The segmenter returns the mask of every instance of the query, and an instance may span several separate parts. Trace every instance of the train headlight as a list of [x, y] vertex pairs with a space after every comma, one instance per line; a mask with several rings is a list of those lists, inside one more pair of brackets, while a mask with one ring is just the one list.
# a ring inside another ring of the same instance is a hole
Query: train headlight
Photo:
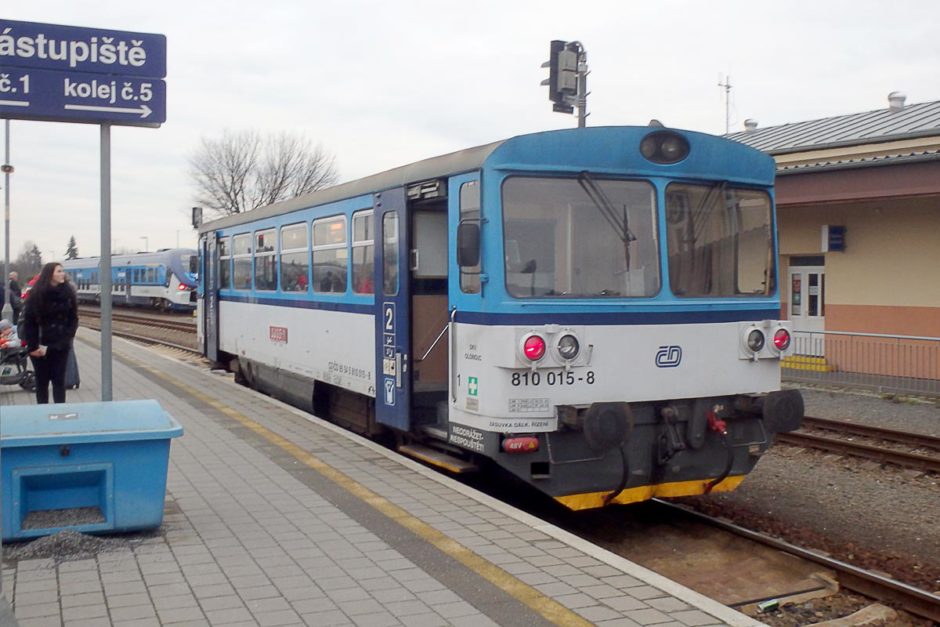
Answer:
[[565, 360], [568, 361], [574, 360], [578, 355], [580, 351], [580, 345], [578, 340], [573, 334], [564, 334], [559, 339], [557, 343], [557, 350], [560, 357]]
[[759, 352], [764, 347], [765, 339], [763, 332], [757, 329], [753, 329], [748, 333], [746, 341], [748, 349], [755, 353]]
[[784, 351], [790, 346], [791, 338], [790, 333], [785, 329], [781, 328], [776, 331], [773, 337], [774, 346], [780, 351]]
[[671, 164], [679, 162], [688, 156], [690, 149], [688, 141], [677, 133], [666, 131], [658, 131], [649, 134], [641, 141], [640, 150], [643, 157], [652, 162], [662, 164]]
[[531, 334], [524, 339], [522, 347], [523, 353], [527, 359], [533, 362], [540, 360], [545, 355], [546, 344], [544, 339], [540, 335]]

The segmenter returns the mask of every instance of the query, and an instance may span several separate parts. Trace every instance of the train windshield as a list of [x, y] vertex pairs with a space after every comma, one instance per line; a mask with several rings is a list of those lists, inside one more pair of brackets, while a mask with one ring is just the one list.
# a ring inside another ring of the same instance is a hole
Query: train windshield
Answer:
[[599, 179], [583, 174], [576, 178], [544, 178], [519, 176], [507, 178], [502, 189], [506, 288], [511, 295], [518, 298], [547, 297], [646, 297], [655, 295], [660, 289], [659, 257], [655, 212], [655, 190], [648, 181]]
[[684, 297], [723, 297], [768, 295], [773, 293], [775, 275], [771, 203], [768, 194], [763, 191], [733, 188], [726, 184], [700, 185], [673, 183], [666, 190], [667, 241], [670, 283], [673, 294]]
[[181, 265], [189, 274], [196, 275], [198, 271], [198, 257], [195, 255], [189, 254], [185, 254], [181, 256]]

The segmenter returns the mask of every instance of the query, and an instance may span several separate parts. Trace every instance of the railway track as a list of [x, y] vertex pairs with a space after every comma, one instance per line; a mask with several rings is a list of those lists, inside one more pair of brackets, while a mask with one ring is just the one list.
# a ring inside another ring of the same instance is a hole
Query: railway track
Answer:
[[[195, 322], [191, 319], [182, 319], [178, 316], [117, 312], [112, 312], [112, 322], [138, 325], [183, 332], [195, 333], [196, 327]], [[100, 310], [83, 307], [79, 309], [79, 320], [91, 319], [100, 321]]]
[[[163, 346], [197, 356], [201, 354], [196, 345], [195, 333], [196, 327], [194, 322], [165, 315], [153, 314], [112, 312], [112, 334], [123, 338], [154, 345]], [[100, 310], [83, 307], [79, 309], [79, 318], [81, 326], [97, 331], [101, 329]]]
[[[855, 457], [922, 471], [940, 474], [940, 438], [841, 421], [805, 417], [801, 431], [777, 434], [776, 440], [782, 443]], [[873, 442], [879, 442], [891, 445], [887, 446], [854, 441], [848, 437], [861, 437]], [[835, 437], [812, 432], [821, 431], [836, 434]], [[909, 449], [900, 451], [899, 446]]]
[[836, 573], [840, 585], [844, 588], [865, 596], [902, 609], [910, 613], [940, 624], [940, 596], [871, 571], [865, 570], [809, 549], [805, 549], [768, 535], [743, 528], [728, 521], [712, 517], [683, 506], [655, 499], [659, 505], [675, 510], [683, 515], [736, 535], [794, 556], [801, 559], [810, 561]]

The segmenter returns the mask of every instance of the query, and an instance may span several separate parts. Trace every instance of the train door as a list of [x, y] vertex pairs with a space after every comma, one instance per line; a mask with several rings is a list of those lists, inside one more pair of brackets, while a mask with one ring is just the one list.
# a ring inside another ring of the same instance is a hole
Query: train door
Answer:
[[410, 426], [411, 396], [411, 369], [409, 364], [411, 348], [411, 284], [408, 259], [409, 249], [410, 220], [404, 188], [397, 188], [374, 195], [374, 211], [377, 240], [375, 250], [375, 293], [376, 383], [375, 413], [377, 422], [401, 430], [408, 430]]
[[202, 241], [203, 248], [201, 257], [203, 266], [199, 271], [202, 277], [203, 293], [202, 320], [204, 344], [203, 353], [211, 362], [218, 362], [218, 328], [219, 318], [218, 311], [219, 307], [218, 298], [218, 239], [211, 234]]
[[789, 278], [789, 318], [793, 324], [794, 338], [794, 349], [797, 354], [821, 357], [825, 355], [824, 331], [825, 327], [825, 270], [821, 260], [815, 257], [804, 259], [794, 257], [790, 259]]

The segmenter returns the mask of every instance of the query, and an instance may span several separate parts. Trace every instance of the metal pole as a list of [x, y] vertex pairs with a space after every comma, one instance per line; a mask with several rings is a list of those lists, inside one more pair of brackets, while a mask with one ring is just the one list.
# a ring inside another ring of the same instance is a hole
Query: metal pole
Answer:
[[578, 69], [578, 98], [577, 102], [578, 112], [578, 127], [583, 129], [586, 125], [587, 111], [587, 79], [588, 71], [586, 50], [579, 44]]
[[12, 320], [11, 293], [8, 288], [9, 284], [8, 276], [10, 271], [10, 169], [10, 119], [5, 119], [5, 158], [3, 166], [4, 176], [4, 195], [5, 199], [4, 220], [5, 245], [4, 260], [4, 268], [2, 276], [3, 304], [0, 317]]
[[[8, 290], [9, 248], [9, 173], [10, 151], [10, 122], [8, 118], [5, 122], [5, 157], [4, 164], [5, 220], [5, 247], [3, 281], [2, 287], [5, 298], [0, 316], [5, 317], [10, 314], [6, 309], [10, 308], [10, 294]], [[4, 618], [3, 614], [10, 614], [3, 594], [2, 575], [0, 575], [0, 618]], [[2, 539], [0, 539], [0, 562], [2, 562]], [[2, 492], [2, 474], [0, 474], [0, 495]], [[0, 519], [2, 519], [2, 501], [0, 501]]]
[[113, 400], [112, 393], [112, 303], [111, 294], [112, 290], [111, 261], [111, 175], [110, 124], [100, 124], [100, 169], [101, 207], [100, 211], [101, 251], [99, 268], [101, 292], [100, 297], [101, 330], [100, 334], [101, 354], [101, 400], [105, 402]]

